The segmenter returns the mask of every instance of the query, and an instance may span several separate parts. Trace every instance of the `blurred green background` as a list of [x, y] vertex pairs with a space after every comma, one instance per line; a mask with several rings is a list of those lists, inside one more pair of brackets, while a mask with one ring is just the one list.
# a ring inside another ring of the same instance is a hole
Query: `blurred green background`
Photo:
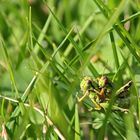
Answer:
[[[140, 38], [139, 34], [140, 30], [139, 18], [140, 12], [140, 2], [137, 0], [102, 0], [27, 0], [0, 0], [0, 96], [0, 105], [1, 109], [0, 118], [0, 126], [4, 125], [9, 139], [45, 139], [54, 140], [63, 139], [61, 136], [68, 140], [91, 139], [112, 139], [116, 140], [123, 139], [139, 139], [140, 127], [137, 123], [140, 119], [139, 95], [138, 91], [140, 86], [140, 46]], [[131, 91], [132, 95], [131, 107], [129, 116], [122, 113], [111, 113], [107, 123], [105, 120], [106, 112], [89, 112], [87, 108], [91, 108], [86, 104], [77, 104], [76, 94], [81, 94], [79, 84], [84, 75], [89, 75], [96, 79], [101, 75], [105, 75], [114, 80], [114, 84], [118, 89], [131, 79], [134, 83]], [[46, 115], [52, 122], [52, 123], [45, 117]], [[2, 126], [0, 129], [3, 132]], [[131, 123], [125, 124], [129, 121]]]

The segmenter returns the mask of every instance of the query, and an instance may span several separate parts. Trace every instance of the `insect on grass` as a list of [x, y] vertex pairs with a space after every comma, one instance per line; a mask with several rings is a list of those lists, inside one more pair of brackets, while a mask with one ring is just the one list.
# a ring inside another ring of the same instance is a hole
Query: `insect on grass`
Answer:
[[[99, 77], [97, 79], [94, 79], [89, 76], [86, 76], [82, 80], [80, 84], [81, 91], [83, 92], [83, 96], [81, 98], [78, 98], [78, 100], [80, 102], [83, 101], [87, 96], [92, 102], [95, 107], [93, 108], [94, 110], [100, 110], [103, 109], [106, 110], [107, 107], [107, 108], [110, 100], [111, 100], [111, 95], [114, 89], [114, 86], [111, 80], [108, 77], [103, 75], [103, 76]], [[116, 91], [115, 96], [116, 96], [116, 102], [114, 103], [114, 105], [113, 105], [113, 110], [120, 110], [120, 111], [126, 111], [127, 109], [125, 108], [126, 107], [126, 104], [129, 104], [129, 90], [132, 85], [132, 80], [129, 81], [118, 90]], [[126, 103], [125, 106], [122, 105], [121, 102], [125, 101], [125, 103]], [[128, 103], [126, 103], [126, 100]]]

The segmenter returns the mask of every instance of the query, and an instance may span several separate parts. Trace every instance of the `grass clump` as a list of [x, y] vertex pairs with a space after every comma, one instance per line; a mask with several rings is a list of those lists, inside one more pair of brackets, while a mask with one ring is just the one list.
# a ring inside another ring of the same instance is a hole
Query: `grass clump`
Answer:
[[[34, 0], [26, 1], [6, 1], [2, 0], [0, 3], [0, 90], [0, 130], [2, 139], [45, 139], [56, 140], [60, 139], [65, 140], [96, 139], [100, 140], [105, 139], [124, 140], [139, 139], [140, 135], [140, 102], [139, 100], [140, 76], [139, 70], [140, 66], [140, 52], [139, 43], [140, 39], [139, 34], [140, 28], [139, 19], [140, 11], [139, 13], [140, 3], [136, 0], [133, 1], [127, 0], [118, 1], [112, 0], [105, 1], [101, 0], [76, 0], [64, 1], [66, 0], [56, 1], [51, 0], [45, 1]], [[129, 107], [119, 107], [128, 111], [116, 110], [112, 110], [117, 101], [119, 93], [128, 95], [119, 98], [121, 104], [126, 101], [128, 96], [129, 102]], [[80, 90], [80, 84], [84, 76], [88, 76], [92, 78], [84, 85], [84, 89], [87, 94], [79, 103], [78, 98], [82, 97], [84, 93]], [[112, 86], [107, 85], [100, 79], [103, 75], [109, 79]], [[95, 101], [101, 108], [95, 109]], [[106, 103], [106, 108], [99, 103]], [[129, 86], [129, 81], [132, 81], [133, 84]], [[111, 96], [106, 95], [111, 92]], [[94, 86], [93, 81], [96, 81]], [[96, 96], [91, 96], [96, 93]]]

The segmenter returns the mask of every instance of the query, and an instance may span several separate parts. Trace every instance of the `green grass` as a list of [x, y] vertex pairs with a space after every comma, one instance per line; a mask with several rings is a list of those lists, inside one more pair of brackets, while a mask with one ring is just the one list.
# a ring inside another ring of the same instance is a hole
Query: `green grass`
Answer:
[[[139, 34], [140, 30], [140, 2], [137, 0], [117, 0], [119, 1], [111, 0], [106, 1], [100, 0], [60, 0], [56, 1], [52, 0], [44, 1], [35, 0], [28, 2], [23, 0], [21, 1], [2, 0], [0, 3], [0, 124], [1, 140], [3, 132], [10, 139], [41, 139], [56, 140], [60, 139], [73, 140], [87, 139], [92, 140], [101, 140], [105, 139], [122, 140], [138, 140], [140, 137], [140, 102], [139, 98], [140, 82], [140, 38]], [[107, 75], [113, 82], [115, 92], [129, 80], [133, 80], [133, 84], [130, 91], [130, 105], [128, 113], [110, 110], [115, 102], [113, 97], [106, 111], [89, 111], [92, 105], [89, 99], [85, 99], [82, 103], [77, 103], [77, 96], [81, 96], [80, 83], [84, 75], [96, 78], [102, 75]]]

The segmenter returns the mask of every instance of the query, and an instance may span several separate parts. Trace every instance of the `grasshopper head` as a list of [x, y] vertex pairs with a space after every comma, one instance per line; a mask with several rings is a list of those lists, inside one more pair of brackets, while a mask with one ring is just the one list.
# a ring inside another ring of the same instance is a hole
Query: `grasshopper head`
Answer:
[[92, 83], [93, 81], [91, 77], [87, 76], [85, 77], [84, 77], [80, 84], [80, 87], [83, 92], [84, 92], [91, 89], [92, 87]]
[[98, 78], [98, 83], [100, 88], [101, 88], [105, 87], [108, 83], [109, 81], [107, 77], [105, 76], [100, 77], [102, 78]]

